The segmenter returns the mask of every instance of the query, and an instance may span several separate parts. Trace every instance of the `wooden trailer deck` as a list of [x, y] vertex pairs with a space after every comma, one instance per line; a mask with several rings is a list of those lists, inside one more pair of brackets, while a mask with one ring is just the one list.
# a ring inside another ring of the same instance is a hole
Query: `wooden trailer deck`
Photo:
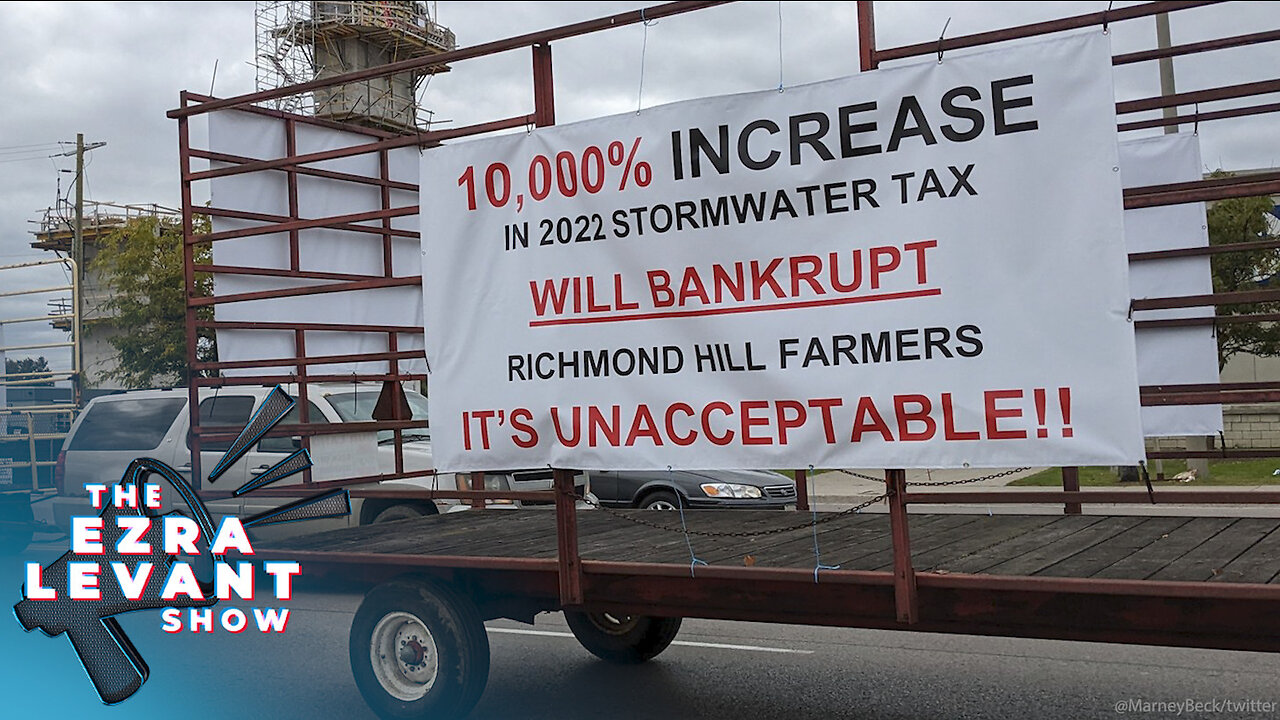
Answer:
[[[258, 555], [300, 561], [304, 578], [330, 576], [371, 585], [407, 574], [429, 575], [459, 588], [476, 601], [485, 617], [529, 619], [537, 612], [572, 607], [635, 614], [1233, 649], [1280, 652], [1280, 519], [1137, 516], [911, 514], [909, 528], [917, 615], [908, 621], [901, 614], [901, 576], [895, 572], [890, 517], [880, 512], [819, 519], [816, 533], [822, 568], [815, 579], [814, 531], [805, 512], [687, 511], [688, 542], [676, 513], [625, 511], [630, 517], [668, 526], [661, 530], [597, 510], [577, 512], [577, 577], [560, 574], [556, 513], [532, 509], [520, 511], [473, 511], [321, 533], [259, 548]], [[580, 602], [566, 602], [567, 588], [579, 593]]]
[[[912, 514], [910, 524], [913, 565], [918, 572], [983, 574], [1017, 576], [1280, 584], [1280, 518], [1256, 518], [1048, 515]], [[668, 532], [629, 522], [598, 510], [578, 513], [581, 556], [587, 560], [690, 565], [692, 556], [711, 565], [814, 569], [814, 532], [806, 514], [759, 511], [686, 511], [686, 524], [691, 532], [734, 533], [786, 530], [778, 533], [748, 537], [691, 534], [687, 544], [677, 516], [630, 510], [623, 514], [670, 527]], [[555, 518], [551, 512], [533, 510], [465, 512], [311, 535], [276, 544], [277, 551], [343, 552], [388, 555], [554, 559], [557, 552]], [[888, 514], [863, 512], [816, 524], [821, 563], [846, 570], [891, 571], [892, 547]]]

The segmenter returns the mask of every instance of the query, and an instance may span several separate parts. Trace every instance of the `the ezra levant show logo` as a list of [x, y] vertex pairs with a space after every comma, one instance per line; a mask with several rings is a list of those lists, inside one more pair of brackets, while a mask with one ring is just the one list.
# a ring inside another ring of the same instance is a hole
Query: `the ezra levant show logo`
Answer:
[[[245, 559], [254, 555], [247, 528], [350, 514], [349, 494], [343, 489], [311, 496], [245, 519], [227, 516], [216, 527], [209, 511], [185, 479], [165, 463], [149, 458], [134, 459], [117, 484], [85, 484], [97, 515], [72, 518], [71, 550], [46, 567], [28, 562], [22, 600], [13, 609], [27, 632], [38, 628], [51, 637], [65, 632], [103, 702], [113, 705], [132, 696], [147, 679], [150, 669], [113, 616], [160, 607], [161, 628], [166, 632], [214, 632], [215, 626], [231, 634], [253, 628], [264, 633], [285, 632], [290, 611], [283, 607], [213, 610], [218, 600], [252, 601], [271, 592], [279, 602], [291, 599], [293, 578], [302, 572], [298, 562], [262, 561], [261, 570], [273, 579], [270, 590], [255, 587], [257, 567], [251, 561], [225, 559], [232, 552]], [[209, 483], [216, 481], [295, 405], [293, 398], [276, 386], [210, 473]], [[300, 449], [231, 493], [234, 498], [261, 488], [312, 466], [308, 452]], [[153, 479], [159, 479], [175, 493], [182, 506], [163, 513], [163, 508], [177, 506]]]

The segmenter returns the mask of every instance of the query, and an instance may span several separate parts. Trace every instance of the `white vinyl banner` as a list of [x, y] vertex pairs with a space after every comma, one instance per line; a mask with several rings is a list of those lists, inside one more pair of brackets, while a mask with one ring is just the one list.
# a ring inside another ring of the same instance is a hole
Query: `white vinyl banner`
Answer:
[[[1212, 322], [1192, 325], [1144, 326], [1140, 324], [1135, 328], [1139, 384], [1143, 386], [1219, 382], [1217, 343]], [[1123, 186], [1134, 187], [1193, 181], [1203, 177], [1198, 137], [1191, 133], [1177, 133], [1119, 143]], [[1208, 246], [1207, 224], [1203, 202], [1127, 210], [1124, 215], [1126, 241], [1130, 252], [1136, 253]], [[1210, 294], [1213, 290], [1209, 256], [1130, 260], [1130, 292], [1135, 299]], [[1147, 437], [1216, 435], [1223, 430], [1221, 405], [1144, 406], [1141, 411], [1143, 431]], [[1161, 321], [1213, 317], [1212, 306], [1134, 312], [1135, 321]]]
[[888, 69], [806, 86], [689, 101], [617, 116], [428, 150], [422, 164], [424, 298], [436, 469], [450, 471], [542, 466], [600, 469], [843, 467], [974, 467], [1133, 464], [1143, 456], [1127, 277], [1109, 43], [1093, 31], [1009, 48]]
[[[375, 325], [421, 326], [421, 289], [413, 285], [304, 296], [266, 299], [215, 305], [215, 318], [222, 321], [333, 323]], [[298, 348], [291, 330], [223, 329], [217, 330], [218, 357], [223, 362], [384, 352], [389, 350], [387, 332], [307, 332], [305, 348]], [[298, 269], [379, 277], [384, 273], [384, 248], [380, 235], [329, 228], [308, 228], [299, 231]], [[261, 160], [287, 156], [286, 125], [281, 119], [228, 109], [209, 114], [209, 147], [216, 152]], [[297, 217], [311, 219], [375, 211], [382, 207], [380, 186], [300, 174], [297, 178]], [[288, 218], [290, 214], [289, 185], [284, 172], [258, 172], [213, 178], [209, 183], [213, 206]], [[287, 270], [291, 265], [289, 233], [220, 240], [213, 243], [213, 260], [216, 265]], [[215, 274], [215, 294], [224, 296], [335, 282], [245, 274]], [[378, 138], [300, 123], [296, 127], [296, 153], [314, 153], [373, 142]], [[396, 278], [420, 274], [419, 241], [396, 236], [391, 243], [392, 273]], [[377, 152], [310, 164], [317, 168], [371, 178], [381, 177]], [[417, 183], [418, 153], [415, 147], [388, 151], [388, 179], [410, 184]], [[386, 360], [310, 365], [309, 371], [316, 374], [374, 373], [388, 370]], [[220, 232], [262, 225], [261, 221], [213, 217], [213, 231]], [[296, 367], [223, 369], [225, 375], [263, 375], [296, 372]], [[389, 191], [392, 207], [417, 205], [417, 193], [394, 188]], [[397, 350], [421, 349], [422, 336], [402, 333], [397, 338]], [[423, 372], [426, 366], [421, 359], [400, 360], [402, 372]], [[392, 218], [393, 228], [412, 231], [418, 222], [414, 217]]]

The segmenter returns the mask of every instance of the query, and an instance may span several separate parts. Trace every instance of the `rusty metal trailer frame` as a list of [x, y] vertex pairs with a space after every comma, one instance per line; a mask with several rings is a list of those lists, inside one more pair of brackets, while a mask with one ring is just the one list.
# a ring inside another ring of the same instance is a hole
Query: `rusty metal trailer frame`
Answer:
[[[721, 2], [674, 2], [321, 80], [224, 99], [183, 92], [180, 107], [169, 112], [179, 126], [186, 278], [188, 351], [194, 357], [198, 330], [209, 328], [293, 330], [297, 356], [256, 362], [198, 364], [200, 370], [288, 365], [296, 369], [289, 375], [196, 378], [190, 386], [193, 463], [201, 440], [226, 436], [233, 429], [200, 427], [195, 393], [203, 386], [296, 382], [305, 401], [308, 383], [353, 378], [308, 374], [309, 365], [346, 360], [386, 360], [387, 371], [359, 376], [360, 380], [401, 381], [421, 378], [399, 370], [395, 333], [421, 332], [420, 328], [332, 324], [219, 322], [196, 319], [196, 308], [254, 299], [419, 284], [420, 278], [382, 276], [300, 272], [297, 268], [298, 230], [325, 227], [370, 233], [389, 247], [391, 237], [417, 237], [391, 227], [390, 218], [416, 214], [418, 207], [390, 207], [389, 189], [413, 190], [386, 178], [388, 149], [433, 146], [450, 139], [514, 128], [555, 124], [551, 42], [712, 7]], [[1086, 503], [1277, 503], [1280, 492], [1080, 491], [1076, 469], [1064, 467], [1062, 492], [912, 492], [903, 470], [887, 469], [885, 479], [892, 531], [893, 572], [824, 571], [819, 584], [811, 571], [723, 566], [699, 567], [695, 578], [687, 566], [582, 560], [580, 556], [572, 472], [556, 469], [553, 492], [438, 491], [433, 496], [482, 502], [491, 498], [554, 499], [559, 553], [555, 559], [384, 555], [369, 553], [296, 553], [309, 568], [339, 570], [352, 578], [374, 583], [409, 572], [464, 582], [479, 592], [524, 599], [543, 609], [584, 608], [632, 613], [979, 634], [1280, 651], [1280, 585], [1009, 577], [915, 572], [912, 566], [908, 505], [924, 503], [1061, 503], [1070, 514]], [[256, 103], [325, 87], [525, 48], [532, 52], [533, 112], [465, 127], [397, 135], [256, 107]], [[1211, 2], [1154, 2], [901, 47], [877, 48], [872, 1], [857, 2], [860, 70], [871, 71], [884, 62], [1196, 8]], [[193, 116], [229, 108], [279, 118], [290, 138], [286, 157], [271, 159], [237, 157], [191, 148], [188, 122]], [[1277, 112], [1280, 102], [1200, 112], [1198, 105], [1280, 92], [1280, 78], [1119, 102], [1116, 111], [1125, 116], [1167, 107], [1196, 106], [1195, 114], [1119, 123], [1119, 132]], [[192, 184], [216, 177], [248, 172], [284, 172], [289, 182], [291, 216], [279, 217], [192, 205]], [[1123, 197], [1126, 209], [1280, 193], [1280, 173], [1268, 173], [1128, 189]], [[288, 232], [293, 248], [293, 269], [279, 272], [195, 264], [192, 248], [226, 238]], [[297, 214], [297, 176], [312, 175], [382, 187], [382, 209], [356, 215], [304, 219]], [[1143, 405], [1280, 401], [1280, 382], [1142, 387]], [[196, 272], [280, 274], [330, 282], [303, 289], [198, 298], [193, 293]], [[306, 358], [305, 333], [321, 329], [388, 333], [388, 352], [342, 357]], [[1280, 41], [1280, 31], [1274, 30], [1115, 56], [1117, 65]], [[298, 156], [293, 140], [296, 126], [308, 123], [366, 134], [367, 144]], [[1248, 292], [1134, 300], [1135, 310], [1280, 301], [1280, 289]], [[351, 176], [312, 166], [323, 160], [374, 153], [381, 159], [382, 179]], [[253, 229], [194, 235], [191, 220], [196, 213], [257, 221]], [[1140, 322], [1152, 326], [1278, 321], [1275, 312]], [[1278, 247], [1280, 241], [1137, 254], [1137, 259], [1194, 256]], [[1280, 449], [1160, 452], [1151, 458], [1280, 456]], [[309, 489], [423, 475], [405, 471], [397, 453], [396, 473], [305, 485]], [[337, 429], [308, 424], [303, 401], [302, 424], [277, 427], [271, 435], [310, 435]], [[344, 425], [340, 430], [389, 429], [397, 433], [423, 424], [402, 420]], [[392, 497], [415, 495], [408, 491], [360, 489], [353, 494]], [[223, 167], [193, 172], [193, 158], [225, 163]], [[806, 471], [796, 472], [804, 510]], [[377, 220], [380, 227], [352, 224]]]

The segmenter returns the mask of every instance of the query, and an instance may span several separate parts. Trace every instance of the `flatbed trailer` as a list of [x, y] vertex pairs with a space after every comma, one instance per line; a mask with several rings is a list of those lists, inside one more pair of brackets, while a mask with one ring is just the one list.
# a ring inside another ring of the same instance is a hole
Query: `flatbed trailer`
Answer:
[[[841, 515], [759, 511], [685, 511], [688, 529], [702, 534], [685, 537], [678, 516], [652, 521], [653, 512], [632, 510], [614, 514], [578, 510], [582, 604], [594, 611], [684, 617], [1264, 651], [1280, 651], [1280, 518], [943, 513], [911, 515], [911, 558], [915, 571], [920, 615], [912, 623], [898, 620], [894, 601], [893, 546], [889, 515], [871, 512]], [[472, 511], [310, 535], [258, 552], [299, 561], [308, 577], [329, 575], [370, 587], [410, 574], [437, 579], [469, 596], [486, 619], [504, 617], [531, 622], [533, 613], [562, 610], [555, 524], [550, 512]], [[815, 535], [823, 568], [815, 571]]]
[[[387, 717], [461, 717], [477, 702], [487, 680], [489, 650], [483, 622], [501, 617], [532, 623], [537, 613], [561, 611], [583, 647], [610, 662], [636, 663], [658, 656], [676, 637], [682, 618], [694, 618], [1275, 652], [1280, 645], [1280, 518], [1147, 515], [940, 513], [906, 514], [906, 494], [888, 493], [890, 512], [854, 512], [573, 510], [563, 489], [556, 511], [469, 511], [310, 535], [258, 549], [261, 557], [298, 561], [309, 578], [331, 576], [368, 591], [351, 627], [349, 654], [357, 684], [370, 706]], [[562, 488], [571, 481], [566, 472], [556, 473]], [[890, 472], [890, 491], [904, 474]]]
[[[490, 659], [483, 621], [501, 616], [529, 621], [539, 612], [562, 610], [582, 645], [608, 661], [639, 662], [657, 655], [673, 640], [683, 617], [1264, 651], [1280, 651], [1280, 522], [1274, 519], [1079, 515], [1084, 503], [1280, 503], [1276, 491], [1081, 491], [1075, 468], [1064, 468], [1061, 492], [910, 492], [902, 469], [885, 472], [887, 512], [805, 513], [805, 471], [796, 471], [802, 512], [647, 513], [607, 510], [576, 511], [571, 471], [555, 470], [555, 491], [526, 494], [472, 490], [428, 493], [428, 497], [462, 499], [482, 508], [488, 499], [554, 500], [557, 510], [491, 513], [480, 510], [337, 531], [257, 549], [258, 556], [300, 561], [308, 577], [328, 573], [369, 588], [351, 628], [350, 660], [359, 688], [374, 709], [388, 718], [465, 716], [484, 690]], [[673, 2], [230, 99], [186, 92], [169, 116], [177, 121], [182, 177], [188, 354], [194, 359], [201, 332], [228, 330], [292, 334], [294, 356], [193, 364], [192, 400], [200, 387], [297, 382], [301, 422], [276, 426], [269, 435], [310, 437], [338, 430], [308, 421], [307, 384], [328, 381], [418, 381], [426, 374], [403, 369], [400, 361], [421, 355], [398, 346], [401, 337], [422, 334], [421, 326], [371, 322], [207, 319], [199, 313], [220, 304], [422, 284], [394, 271], [392, 240], [420, 237], [392, 221], [417, 214], [418, 206], [392, 197], [417, 188], [390, 178], [388, 152], [482, 134], [556, 124], [551, 43], [710, 8], [720, 2]], [[320, 90], [527, 48], [532, 53], [532, 112], [470, 125], [405, 133], [359, 127], [269, 106]], [[1084, 28], [1214, 5], [1208, 2], [1152, 2], [897, 47], [877, 48], [872, 1], [857, 2], [859, 70], [870, 71], [887, 62]], [[1201, 112], [1201, 104], [1258, 97], [1280, 90], [1280, 79], [1267, 80], [1119, 101], [1116, 113], [1127, 118], [1165, 108], [1163, 116], [1121, 120], [1119, 132], [1261, 115], [1280, 110], [1280, 105], [1261, 101]], [[1267, 171], [1124, 190], [1124, 208], [1135, 209], [1280, 193], [1280, 173]], [[1135, 327], [1189, 327], [1277, 320], [1264, 306], [1242, 315], [1216, 308], [1280, 301], [1280, 289], [1262, 288], [1243, 292], [1134, 299], [1133, 311], [1196, 307], [1215, 308], [1202, 316], [1135, 320]], [[259, 158], [192, 146], [190, 120], [220, 110], [278, 122], [283, 153]], [[317, 229], [342, 230], [381, 241], [386, 259], [381, 272], [319, 272], [301, 267], [299, 233]], [[193, 203], [194, 184], [252, 172], [283, 177], [288, 213]], [[1142, 386], [1143, 406], [1280, 402], [1280, 381]], [[221, 241], [271, 235], [289, 237], [289, 266], [256, 267], [200, 264], [194, 248]], [[378, 209], [325, 217], [305, 216], [299, 199], [318, 179], [378, 190]], [[1116, 66], [1280, 41], [1275, 30], [1113, 55]], [[1059, 516], [908, 514], [908, 506], [942, 503], [1057, 503], [1067, 514]], [[201, 297], [196, 273], [303, 279], [306, 285]], [[307, 353], [308, 338], [334, 332], [386, 337], [386, 350], [322, 356]], [[1271, 241], [1132, 253], [1131, 261], [1199, 257], [1280, 245]], [[1276, 457], [1280, 448], [1224, 448], [1149, 451], [1147, 458]], [[300, 129], [349, 132], [352, 145], [300, 152]], [[190, 403], [195, 478], [201, 442], [233, 439], [238, 428], [201, 427], [195, 402]], [[376, 422], [344, 424], [342, 431], [407, 431], [425, 425], [394, 413]], [[413, 477], [398, 460], [392, 473], [305, 484], [309, 490]], [[237, 221], [237, 226], [200, 236], [192, 228], [195, 214]], [[340, 172], [329, 162], [355, 158], [376, 162], [378, 171]], [[347, 374], [323, 368], [342, 362], [379, 365]], [[352, 494], [393, 497], [397, 491], [359, 489]]]

